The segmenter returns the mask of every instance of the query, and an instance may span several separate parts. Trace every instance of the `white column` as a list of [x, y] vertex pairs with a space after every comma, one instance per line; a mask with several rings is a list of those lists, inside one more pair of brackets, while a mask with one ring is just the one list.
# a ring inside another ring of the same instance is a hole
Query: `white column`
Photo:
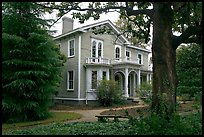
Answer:
[[129, 97], [128, 92], [128, 68], [125, 68], [125, 97]]
[[139, 87], [140, 83], [140, 70], [138, 70], [138, 74], [137, 81], [139, 82], [137, 82]]
[[107, 69], [106, 74], [107, 72], [106, 77], [107, 78], [105, 79], [110, 80], [110, 76], [109, 69]]
[[98, 72], [98, 76], [97, 80], [98, 82], [102, 80], [103, 76], [102, 78], [102, 72], [101, 67]]
[[91, 88], [91, 78], [92, 80], [91, 75], [91, 70], [90, 69], [86, 69], [86, 89], [88, 92]]
[[79, 37], [79, 41], [78, 48], [79, 46], [78, 53], [78, 99], [80, 99], [80, 94], [81, 80], [81, 34]]
[[135, 74], [133, 74], [133, 95], [134, 97], [136, 95], [136, 91], [135, 93], [136, 89], [136, 83]]

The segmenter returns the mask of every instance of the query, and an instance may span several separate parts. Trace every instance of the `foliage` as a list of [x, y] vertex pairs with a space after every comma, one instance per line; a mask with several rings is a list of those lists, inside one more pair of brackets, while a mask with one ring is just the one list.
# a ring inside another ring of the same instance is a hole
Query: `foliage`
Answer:
[[99, 103], [103, 106], [112, 106], [110, 105], [121, 103], [123, 99], [122, 98], [122, 92], [120, 88], [120, 87], [116, 81], [112, 80], [101, 80], [96, 90], [97, 90], [97, 97], [99, 101]]
[[62, 59], [63, 57], [59, 52], [58, 48], [47, 33], [46, 28], [45, 30], [46, 21], [41, 19], [40, 16], [43, 13], [39, 10], [38, 6], [30, 2], [25, 2], [21, 3], [15, 2], [3, 2], [2, 5], [2, 57], [3, 60], [2, 65], [2, 85], [3, 89], [2, 96], [2, 116], [3, 122], [13, 122], [22, 121], [39, 120], [44, 119], [50, 116], [48, 109], [52, 102], [51, 101], [52, 96], [58, 92], [58, 89], [61, 78], [60, 74], [63, 63]]
[[4, 131], [3, 130], [2, 135], [202, 135], [202, 114], [200, 113], [195, 113], [197, 114], [193, 114], [186, 116], [180, 116], [176, 114], [175, 114], [173, 119], [169, 122], [165, 122], [167, 120], [160, 117], [155, 114], [153, 114], [147, 117], [139, 119], [131, 119], [131, 121], [127, 120], [128, 121], [110, 122], [87, 122], [63, 123], [54, 123], [44, 126], [40, 126], [32, 128], [25, 129], [19, 130]]
[[151, 96], [152, 89], [152, 85], [151, 82], [143, 82], [137, 87], [136, 91], [139, 95], [141, 97], [146, 97]]
[[[144, 44], [144, 39], [140, 38], [142, 35], [141, 33], [143, 32], [138, 33], [139, 29], [140, 28], [133, 23], [129, 21], [127, 21], [129, 20], [125, 18], [121, 18], [119, 19], [115, 22], [115, 24], [120, 31], [122, 32], [125, 37], [129, 39], [129, 41], [130, 41], [134, 44], [132, 45], [142, 46], [143, 42]], [[128, 31], [128, 28], [131, 28], [133, 30], [135, 31]]]
[[202, 92], [202, 50], [200, 46], [193, 44], [186, 46], [182, 46], [181, 48], [177, 49], [177, 58], [176, 65], [178, 77], [178, 81], [179, 81], [178, 85], [177, 94], [179, 95], [188, 94], [192, 97], [193, 97]]

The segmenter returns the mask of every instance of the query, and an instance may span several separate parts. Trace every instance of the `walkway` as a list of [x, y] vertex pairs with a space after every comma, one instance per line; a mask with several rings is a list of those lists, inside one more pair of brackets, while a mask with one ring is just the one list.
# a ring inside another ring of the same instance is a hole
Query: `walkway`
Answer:
[[[100, 115], [101, 112], [106, 111], [111, 109], [96, 109], [94, 110], [74, 110], [70, 111], [58, 110], [52, 110], [55, 112], [60, 112], [58, 111], [63, 112], [72, 112], [79, 113], [82, 117], [79, 119], [66, 121], [66, 123], [75, 122], [92, 122], [97, 121], [97, 117], [94, 116], [99, 115]], [[117, 108], [113, 108], [112, 110], [116, 110], [129, 108], [144, 107], [144, 105], [138, 105], [136, 106], [130, 106]]]

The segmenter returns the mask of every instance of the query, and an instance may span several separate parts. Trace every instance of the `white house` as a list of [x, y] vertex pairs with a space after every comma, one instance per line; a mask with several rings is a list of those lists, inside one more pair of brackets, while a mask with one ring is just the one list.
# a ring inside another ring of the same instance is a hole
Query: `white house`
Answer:
[[[145, 81], [150, 81], [152, 77], [152, 70], [149, 66], [151, 65], [149, 59], [150, 50], [144, 49], [137, 46], [133, 45], [122, 35], [116, 36], [121, 33], [114, 25], [110, 20], [107, 20], [85, 26], [78, 28], [73, 30], [73, 20], [67, 17], [63, 17], [63, 25], [62, 34], [53, 38], [58, 43], [60, 47], [60, 51], [68, 57], [68, 59], [64, 67], [62, 74], [63, 80], [61, 84], [61, 89], [59, 93], [55, 98], [56, 100], [64, 102], [67, 101], [77, 103], [88, 103], [86, 102], [97, 100], [96, 89], [97, 84], [100, 80], [105, 79], [109, 80], [111, 78], [118, 81], [123, 91], [123, 95], [127, 98], [136, 96], [138, 94], [135, 91], [136, 87]], [[95, 35], [93, 32], [94, 29], [100, 28], [101, 27], [106, 27], [112, 30], [116, 35], [108, 34], [101, 34]]]

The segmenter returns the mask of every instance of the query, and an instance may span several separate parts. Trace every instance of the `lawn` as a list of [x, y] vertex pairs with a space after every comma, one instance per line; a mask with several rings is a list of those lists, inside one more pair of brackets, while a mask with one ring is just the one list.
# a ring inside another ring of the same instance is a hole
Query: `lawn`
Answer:
[[53, 123], [57, 123], [65, 121], [77, 119], [81, 118], [81, 115], [77, 113], [71, 112], [51, 112], [51, 117], [45, 120], [34, 121], [28, 122], [22, 122], [10, 124], [2, 124], [2, 130], [11, 130], [25, 128], [32, 127], [38, 125]]
[[[105, 122], [83, 122], [65, 123], [61, 121], [78, 118], [81, 116], [73, 113], [59, 112], [54, 112], [55, 116], [50, 119], [43, 121], [37, 121], [33, 123], [21, 125], [21, 123], [11, 125], [7, 125], [3, 124], [3, 128], [2, 135], [202, 135], [202, 113], [198, 112], [198, 113], [182, 116], [176, 115], [175, 118], [168, 122], [162, 119], [155, 115], [141, 119], [136, 119], [138, 118], [115, 122], [111, 121]], [[179, 110], [184, 112], [193, 110], [193, 102], [188, 102], [185, 104], [180, 104]], [[108, 112], [102, 112], [105, 113], [113, 113], [112, 109]], [[7, 126], [7, 128], [12, 129], [13, 130], [5, 130]], [[18, 126], [21, 129], [17, 129]], [[22, 129], [25, 125], [26, 127]], [[39, 125], [36, 124], [42, 123]], [[138, 111], [134, 111], [134, 113], [136, 112]], [[117, 112], [121, 113], [120, 111]], [[36, 125], [38, 126], [32, 126]]]
[[3, 130], [2, 135], [202, 135], [202, 123], [201, 114], [193, 114], [195, 115], [191, 115], [183, 117], [176, 116], [172, 121], [168, 122], [155, 116], [139, 120], [135, 119], [136, 120], [130, 120], [115, 122], [112, 121], [103, 123], [104, 122], [85, 122], [63, 123], [53, 123], [46, 125], [42, 125], [31, 128], [20, 130], [4, 131]]

